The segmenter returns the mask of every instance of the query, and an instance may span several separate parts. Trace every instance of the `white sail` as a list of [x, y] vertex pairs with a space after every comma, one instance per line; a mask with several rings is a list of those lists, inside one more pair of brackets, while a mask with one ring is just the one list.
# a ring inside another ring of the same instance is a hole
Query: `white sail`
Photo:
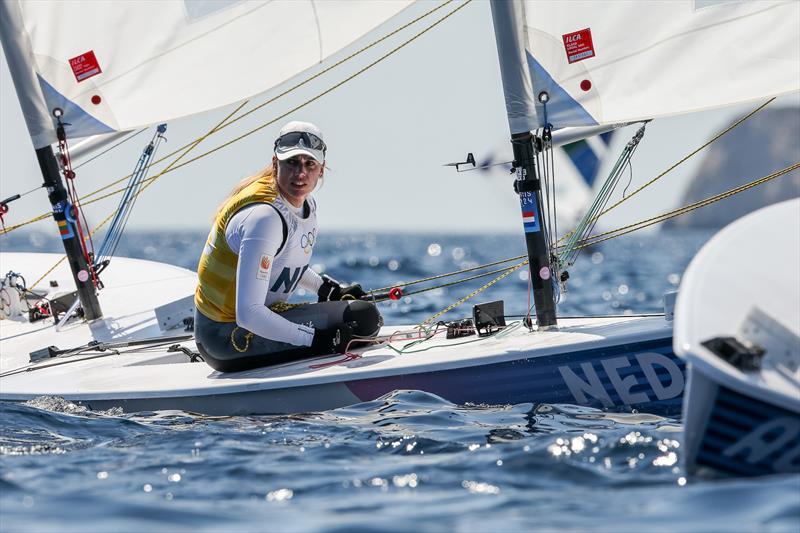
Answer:
[[367, 0], [275, 0], [271, 1], [211, 0], [108, 1], [102, 0], [38, 1], [4, 0], [0, 9], [0, 31], [32, 138], [37, 148], [55, 141], [50, 115], [55, 107], [63, 109], [69, 135], [75, 137], [130, 129], [193, 114], [236, 102], [267, 90], [329, 57], [407, 7], [412, 0], [371, 1]]
[[[547, 122], [557, 127], [619, 123], [698, 111], [800, 90], [800, 2], [793, 0], [701, 0], [573, 1], [567, 2], [532, 0], [515, 2], [493, 1], [493, 12], [510, 125], [513, 133], [531, 130]], [[543, 91], [548, 92], [547, 118], [537, 96]]]

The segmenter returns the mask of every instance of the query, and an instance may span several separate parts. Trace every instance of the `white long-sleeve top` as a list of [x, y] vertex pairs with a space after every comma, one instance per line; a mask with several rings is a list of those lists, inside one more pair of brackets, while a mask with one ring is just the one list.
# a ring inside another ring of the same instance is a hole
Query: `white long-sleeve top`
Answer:
[[[232, 216], [225, 229], [226, 241], [231, 250], [238, 255], [236, 279], [236, 325], [261, 337], [300, 346], [311, 346], [315, 328], [306, 325], [293, 323], [267, 308], [274, 302], [287, 300], [299, 285], [315, 295], [322, 283], [322, 278], [308, 266], [316, 235], [315, 203], [309, 200], [305, 219], [302, 208], [296, 208], [280, 197], [272, 204], [253, 204], [242, 209]], [[278, 254], [283, 238], [282, 214], [287, 224], [287, 237], [282, 249]]]

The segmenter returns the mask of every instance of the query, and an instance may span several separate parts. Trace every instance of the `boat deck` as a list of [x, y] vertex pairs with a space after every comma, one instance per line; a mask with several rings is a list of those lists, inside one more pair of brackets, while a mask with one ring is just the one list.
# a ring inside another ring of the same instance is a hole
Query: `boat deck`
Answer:
[[[671, 350], [671, 325], [661, 317], [629, 317], [562, 319], [558, 329], [531, 333], [519, 322], [490, 337], [445, 338], [444, 332], [417, 343], [418, 331], [412, 326], [383, 327], [381, 335], [393, 335], [391, 342], [355, 351], [352, 358], [335, 355], [236, 373], [220, 373], [201, 362], [192, 362], [184, 352], [168, 352], [166, 346], [123, 353], [92, 352], [29, 363], [29, 353], [50, 345], [71, 349], [93, 340], [109, 342], [183, 334], [182, 328], [164, 332], [159, 329], [153, 308], [193, 293], [196, 274], [176, 267], [132, 259], [115, 259], [115, 268], [103, 277], [107, 287], [100, 293], [105, 318], [89, 324], [77, 321], [56, 332], [51, 319], [30, 324], [21, 320], [6, 320], [2, 322], [0, 396], [1, 400], [25, 400], [45, 394], [94, 404], [118, 401], [136, 408], [185, 408], [211, 402], [212, 398], [273, 391], [267, 411], [294, 412], [301, 410], [328, 408], [373, 398], [398, 388], [415, 388], [440, 394], [454, 401], [509, 403], [539, 398], [610, 407], [654, 402], [665, 398], [679, 402], [683, 384], [682, 367], [674, 362]], [[33, 278], [25, 263], [31, 254], [3, 254], [4, 264]], [[54, 272], [60, 287], [68, 286], [70, 276], [66, 266]], [[195, 351], [192, 340], [179, 344]], [[218, 411], [205, 405], [201, 412]], [[39, 257], [37, 263], [52, 264]]]

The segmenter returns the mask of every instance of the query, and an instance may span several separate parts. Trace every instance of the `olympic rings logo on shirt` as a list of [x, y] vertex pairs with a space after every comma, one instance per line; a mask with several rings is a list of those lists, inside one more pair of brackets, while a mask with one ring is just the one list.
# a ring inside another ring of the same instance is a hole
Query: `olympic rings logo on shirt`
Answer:
[[309, 254], [311, 251], [315, 242], [316, 229], [312, 230], [312, 231], [302, 235], [300, 239], [301, 247], [306, 254]]

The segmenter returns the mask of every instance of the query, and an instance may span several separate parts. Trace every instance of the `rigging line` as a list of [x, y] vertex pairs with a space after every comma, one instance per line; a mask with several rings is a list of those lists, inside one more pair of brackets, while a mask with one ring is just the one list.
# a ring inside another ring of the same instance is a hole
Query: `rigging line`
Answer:
[[176, 170], [237, 142], [267, 127], [314, 102], [345, 84], [381, 62], [423, 35], [469, 4], [473, 0], [466, 0], [466, 2], [460, 5], [432, 24], [406, 41], [350, 76], [332, 86], [324, 91], [275, 118], [233, 139], [176, 166], [169, 171]]
[[506, 277], [526, 264], [527, 260], [509, 269], [505, 272], [481, 287], [475, 290], [466, 296], [455, 302], [439, 312], [430, 317], [421, 323], [419, 326], [424, 328], [425, 324], [430, 324], [437, 318], [442, 315], [459, 306], [469, 299]]
[[455, 0], [448, 0], [407, 23], [349, 55], [314, 75], [304, 80], [262, 103], [235, 119], [223, 125], [222, 128], [226, 127], [240, 120], [295, 90], [318, 78], [337, 67], [355, 57], [395, 35], [399, 33], [454, 1]]
[[[156, 175], [141, 181], [141, 186], [133, 197], [133, 201], [159, 178], [169, 171], [174, 170], [174, 166], [184, 157], [190, 153], [195, 148], [204, 140], [215, 132], [220, 126], [226, 120], [238, 112], [247, 102], [241, 104], [213, 128], [203, 136], [195, 140], [194, 143]], [[111, 213], [107, 218], [96, 227], [92, 233], [96, 232], [102, 227], [113, 217], [114, 213]], [[98, 200], [94, 200], [86, 203], [92, 203]]]
[[[27, 225], [49, 218], [52, 214], [48, 212], [21, 223], [8, 227], [1, 233], [4, 235]], [[86, 206], [116, 195], [129, 190], [127, 185], [102, 196], [86, 201], [82, 202], [82, 205]], [[128, 175], [88, 195], [82, 197], [83, 199], [88, 198], [95, 194], [127, 179], [131, 178], [133, 174]], [[147, 184], [161, 177], [162, 174], [169, 172], [169, 166], [165, 170], [154, 176], [142, 180], [141, 184]], [[194, 146], [200, 143], [202, 139], [196, 140]], [[238, 110], [248, 102], [245, 102], [236, 109]], [[186, 155], [186, 152], [179, 157], [179, 159]], [[163, 159], [153, 163], [154, 164], [164, 160]], [[187, 152], [194, 148], [191, 146]], [[213, 133], [213, 128], [209, 133]]]
[[104, 260], [106, 256], [112, 257], [113, 253], [107, 253], [109, 249], [114, 248], [114, 241], [119, 233], [118, 229], [124, 217], [124, 212], [128, 211], [132, 194], [138, 187], [146, 160], [155, 140], [159, 132], [154, 132], [153, 136], [145, 149], [139, 157], [134, 168], [131, 178], [121, 199], [115, 212], [115, 218], [110, 227], [95, 259], [95, 263], [98, 264]]
[[[776, 99], [773, 97], [757, 107], [749, 113], [741, 118], [730, 126], [717, 134], [704, 144], [681, 159], [654, 178], [637, 189], [629, 195], [611, 206], [596, 216], [598, 218], [612, 210], [661, 178], [692, 157], [749, 119]], [[557, 244], [572, 236], [576, 230], [573, 230], [560, 238], [557, 242]]]
[[[53, 362], [42, 362], [32, 363], [19, 368], [0, 373], [0, 377], [5, 377], [21, 373], [30, 372], [34, 371], [72, 363], [76, 363], [99, 358], [134, 353], [145, 353], [147, 347], [128, 349], [130, 350], [118, 349], [112, 346], [107, 348], [99, 353], [93, 353], [93, 347], [76, 349], [75, 351], [69, 351], [52, 358]], [[149, 346], [154, 348], [167, 346], [175, 342], [171, 341]]]
[[29, 287], [32, 289], [35, 287], [57, 267], [66, 260], [66, 255], [64, 255], [49, 269]]
[[604, 215], [612, 210], [658, 180], [678, 166], [704, 149], [726, 134], [730, 132], [774, 101], [775, 97], [768, 100], [724, 130], [674, 164], [663, 172], [634, 191], [629, 195], [621, 199], [610, 207], [601, 212], [598, 216], [598, 218]]
[[41, 185], [30, 190], [20, 194], [18, 199], [26, 196], [44, 187]]
[[[609, 235], [613, 238], [613, 234], [630, 228], [634, 231], [641, 228], [636, 226], [646, 227], [689, 212], [698, 208], [706, 206], [767, 182], [771, 180], [786, 174], [800, 167], [800, 163], [796, 163], [791, 166], [746, 184], [713, 196], [660, 215], [601, 234], [594, 236], [581, 245], [588, 246], [608, 239], [595, 240], [598, 238]], [[629, 233], [626, 231], [620, 234]]]
[[646, 129], [646, 122], [635, 133], [624, 147], [598, 192], [593, 199], [589, 208], [580, 220], [575, 229], [557, 241], [556, 246], [566, 239], [566, 243], [562, 246], [562, 250], [558, 257], [561, 262], [568, 266], [572, 266], [577, 259], [579, 253], [576, 245], [583, 239], [590, 235], [596, 225], [598, 218], [597, 213], [605, 207], [617, 185], [624, 169], [631, 159], [643, 136]]
[[624, 188], [622, 194], [623, 199], [626, 195], [628, 189], [632, 183], [633, 175], [632, 165], [630, 161], [631, 160], [629, 160], [626, 165], [629, 171], [629, 178], [628, 182]]
[[143, 128], [137, 131], [114, 144], [105, 150], [93, 156], [89, 159], [82, 162], [73, 168], [73, 170], [76, 170], [100, 157], [132, 139], [144, 132], [148, 128]]
[[[604, 180], [600, 189], [593, 200], [587, 212], [581, 219], [578, 225], [574, 231], [570, 233], [567, 246], [576, 242], [590, 231], [590, 227], [597, 214], [607, 202], [615, 186], [620, 170], [628, 159], [631, 146], [629, 141], [625, 146], [606, 179]], [[635, 134], [632, 139], [636, 137]]]
[[[616, 189], [625, 167], [629, 165], [644, 135], [646, 124], [644, 124], [637, 132], [627, 145], [621, 167], [615, 167], [615, 172], [604, 198], [597, 205], [585, 229], [570, 242], [574, 246], [589, 237], [596, 226], [599, 217], [593, 215], [599, 210], [605, 208], [613, 193]], [[567, 261], [570, 265], [576, 262], [583, 248], [577, 247], [572, 250], [566, 252]]]
[[[403, 296], [409, 296], [419, 294], [433, 290], [447, 287], [470, 281], [491, 275], [504, 272], [508, 270], [513, 270], [528, 263], [528, 261], [526, 260], [519, 264], [506, 267], [483, 273], [446, 283], [409, 292], [404, 293]], [[391, 299], [387, 297], [387, 298], [376, 299], [373, 301], [380, 303]]]
[[547, 144], [543, 139], [541, 151], [537, 151], [536, 157], [538, 173], [537, 177], [540, 181], [540, 187], [539, 196], [541, 200], [542, 206], [547, 213], [539, 213], [541, 221], [547, 221], [543, 224], [545, 236], [545, 241], [549, 249], [550, 241], [548, 231], [552, 228], [550, 186], [550, 179], [549, 166], [547, 160]]
[[[557, 211], [558, 203], [556, 193], [557, 190], [556, 185], [556, 168], [554, 154], [552, 144], [552, 140], [551, 138], [550, 147], [550, 153], [549, 157], [550, 161], [550, 169], [552, 185], [553, 207], [553, 224], [551, 227], [548, 253], [553, 254], [555, 243], [554, 239], [557, 238], [558, 232], [558, 220]], [[555, 265], [556, 270], [560, 270], [560, 265]]]
[[[451, 16], [469, 4], [473, 0], [467, 0], [462, 4], [458, 6], [438, 20], [412, 37], [347, 78], [314, 97], [283, 114], [240, 136], [213, 149], [170, 169], [166, 169], [157, 175], [145, 181], [149, 182], [170, 171], [175, 170], [228, 146], [284, 118], [288, 115], [310, 104], [348, 82], [378, 64], [443, 22]], [[153, 164], [157, 164], [174, 155], [188, 146], [194, 147], [202, 140], [219, 130], [234, 122], [226, 123], [238, 110], [249, 102], [249, 100], [244, 102], [219, 125], [213, 130], [202, 137], [166, 155]], [[50, 213], [45, 213], [35, 218], [17, 225], [9, 227], [3, 234], [7, 233], [25, 225], [40, 221], [49, 217]], [[453, 1], [449, 0], [443, 4], [421, 16], [389, 35], [396, 33]], [[130, 174], [91, 193], [87, 197], [92, 196], [130, 178]], [[123, 188], [83, 204], [86, 205], [119, 193], [126, 189]], [[371, 45], [362, 49], [367, 50]], [[322, 71], [320, 75], [327, 71]], [[340, 62], [344, 62], [347, 58]]]
[[[695, 203], [670, 213], [641, 222], [630, 229], [602, 239], [595, 239], [581, 246], [590, 246], [610, 239], [616, 237], [630, 233], [656, 224], [706, 206], [767, 182], [775, 178], [780, 177], [793, 169], [788, 169], [762, 179], [751, 183], [736, 190], [729, 191], [719, 196]], [[800, 168], [799, 164], [793, 168]]]
[[0, 235], [6, 235], [11, 232], [15, 230], [25, 226], [45, 219], [50, 217], [52, 214], [48, 212], [21, 223], [5, 227]]
[[660, 215], [606, 232], [599, 234], [579, 243], [579, 247], [584, 247], [594, 245], [611, 239], [667, 220], [722, 200], [760, 185], [800, 168], [800, 163], [796, 163], [783, 169], [743, 185], [694, 203]]
[[[243, 108], [248, 104], [249, 100], [241, 103], [230, 113], [207, 132], [179, 150], [174, 151], [157, 161], [153, 162], [150, 166], [157, 164], [177, 153], [178, 151], [183, 150], [181, 154], [157, 174], [141, 181], [141, 187], [134, 197], [135, 198], [155, 181], [165, 174], [171, 171], [176, 164], [193, 150], [206, 139], [221, 129], [227, 120], [234, 116]], [[85, 206], [117, 194], [128, 189], [124, 187], [112, 192], [84, 203]], [[99, 189], [92, 194], [99, 192], [108, 188], [109, 186]], [[133, 174], [129, 174], [125, 179], [132, 177]], [[113, 184], [119, 183], [119, 180]]]
[[[549, 150], [548, 159], [548, 171], [550, 176], [552, 200], [552, 221], [548, 228], [548, 254], [552, 257], [555, 244], [555, 240], [557, 236], [558, 221], [557, 212], [558, 201], [556, 193], [556, 167], [554, 159], [554, 151], [551, 139], [548, 143]], [[551, 263], [551, 268], [556, 274], [552, 279], [558, 279], [560, 273], [559, 265]]]
[[[386, 40], [399, 33], [454, 1], [455, 0], [448, 0], [437, 6], [402, 26], [374, 41], [317, 73], [296, 84], [235, 118], [223, 122], [217, 129], [215, 133], [243, 119], [259, 110], [309, 83]], [[188, 147], [192, 143], [190, 142], [159, 159], [153, 162], [154, 165], [158, 164]], [[100, 192], [129, 178], [130, 174], [97, 190], [86, 196], [91, 196]], [[249, 98], [243, 103], [246, 104], [250, 102]]]
[[[207, 137], [213, 133], [217, 127], [241, 109], [247, 102], [241, 104], [205, 135], [195, 140], [194, 144], [188, 148], [177, 158], [173, 161], [163, 170], [157, 175], [152, 178], [156, 179], [168, 171], [170, 167], [179, 161], [199, 144]], [[33, 289], [39, 283], [62, 262], [67, 258], [63, 256], [42, 276], [29, 288]], [[111, 213], [89, 233], [93, 235], [98, 231], [114, 217], [116, 210]], [[150, 181], [138, 190], [134, 196], [134, 200], [155, 181]], [[85, 204], [92, 203], [91, 201]]]
[[416, 284], [443, 278], [455, 275], [490, 267], [517, 260], [527, 258], [527, 254], [518, 256], [481, 265], [447, 273], [428, 277], [408, 282], [393, 285], [372, 290], [370, 293], [383, 292], [391, 289], [395, 287], [404, 287]]
[[421, 349], [413, 350], [409, 349], [432, 339], [437, 332], [435, 331], [426, 337], [409, 343], [398, 349], [394, 347], [390, 344], [386, 344], [385, 347], [390, 349], [399, 355], [406, 355], [424, 352], [429, 350], [446, 346], [455, 346], [475, 343], [487, 340], [498, 336], [502, 337], [501, 333], [505, 332], [507, 334], [518, 328], [521, 322], [515, 321], [493, 335], [487, 336], [482, 336], [458, 342], [450, 342], [446, 344], [429, 346]]
[[[138, 198], [138, 192], [141, 188], [141, 179], [137, 182], [131, 184], [131, 194], [129, 195], [123, 208], [124, 212], [119, 226], [115, 228], [113, 222], [109, 232], [116, 230], [108, 256], [109, 258], [114, 256], [118, 245], [129, 220], [133, 212], [133, 209]], [[147, 154], [146, 160], [142, 163], [146, 166], [141, 170], [142, 176], [146, 176], [149, 173], [152, 166], [152, 158], [156, 155], [161, 144], [166, 139], [163, 135], [164, 132], [159, 129], [163, 126], [158, 126], [153, 138], [148, 146], [152, 148], [151, 154]]]

